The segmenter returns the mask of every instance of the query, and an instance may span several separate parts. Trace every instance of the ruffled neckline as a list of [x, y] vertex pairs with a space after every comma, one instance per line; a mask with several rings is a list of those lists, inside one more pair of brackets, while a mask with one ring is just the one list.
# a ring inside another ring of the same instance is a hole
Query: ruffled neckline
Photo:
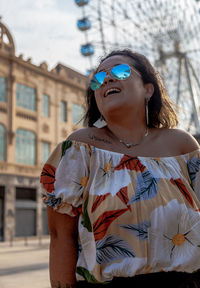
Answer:
[[130, 155], [126, 153], [119, 152], [106, 149], [103, 149], [96, 146], [88, 143], [75, 140], [68, 140], [66, 141], [70, 141], [75, 144], [75, 143], [79, 145], [83, 145], [89, 147], [93, 147], [98, 150], [106, 153], [110, 153], [114, 155], [114, 154], [117, 155], [125, 156], [125, 155], [129, 157], [137, 158], [150, 159], [154, 160], [157, 159], [162, 159], [179, 158], [184, 158], [182, 157], [190, 158], [190, 155], [197, 154], [199, 152], [200, 154], [200, 146], [199, 148], [187, 153], [183, 154], [181, 154], [173, 156], [148, 156], [134, 155]]

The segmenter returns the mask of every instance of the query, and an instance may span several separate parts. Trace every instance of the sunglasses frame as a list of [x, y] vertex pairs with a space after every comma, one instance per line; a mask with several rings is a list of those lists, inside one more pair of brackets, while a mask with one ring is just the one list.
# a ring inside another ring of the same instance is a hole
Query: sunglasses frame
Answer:
[[[141, 78], [141, 76], [139, 72], [131, 66], [129, 64], [123, 63], [121, 64], [119, 64], [105, 70], [98, 71], [98, 72], [94, 74], [90, 82], [90, 88], [94, 91], [98, 90], [100, 87], [104, 84], [102, 83], [99, 87], [99, 88], [98, 88], [94, 90], [91, 87], [91, 82], [95, 76], [97, 74], [101, 72], [105, 72], [106, 73], [105, 77], [110, 74], [111, 76], [112, 77], [115, 79], [120, 80], [120, 81], [128, 79], [131, 75], [131, 72], [130, 74], [127, 78], [123, 79], [120, 79], [116, 78], [112, 75], [110, 73], [112, 69], [118, 66], [123, 65], [127, 65], [130, 69], [131, 70], [135, 73]], [[104, 82], [105, 78], [104, 78], [103, 82]]]

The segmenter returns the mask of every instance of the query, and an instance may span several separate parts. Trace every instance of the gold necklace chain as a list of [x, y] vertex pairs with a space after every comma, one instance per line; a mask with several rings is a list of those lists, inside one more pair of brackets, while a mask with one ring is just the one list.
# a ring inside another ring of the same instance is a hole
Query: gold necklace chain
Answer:
[[149, 135], [148, 128], [149, 127], [146, 127], [145, 132], [140, 142], [135, 144], [133, 143], [129, 143], [128, 141], [128, 143], [119, 138], [108, 128], [110, 132], [120, 143], [124, 144], [127, 148], [131, 148], [132, 146], [136, 146], [140, 144], [141, 144], [145, 137]]

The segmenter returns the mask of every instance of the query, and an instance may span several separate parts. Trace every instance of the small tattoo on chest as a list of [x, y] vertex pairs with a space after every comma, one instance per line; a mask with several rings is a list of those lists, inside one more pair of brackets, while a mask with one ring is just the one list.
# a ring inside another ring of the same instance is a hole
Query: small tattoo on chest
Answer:
[[106, 139], [100, 138], [94, 135], [88, 135], [88, 137], [92, 140], [103, 142], [107, 144], [112, 144], [112, 142], [110, 142], [110, 141]]

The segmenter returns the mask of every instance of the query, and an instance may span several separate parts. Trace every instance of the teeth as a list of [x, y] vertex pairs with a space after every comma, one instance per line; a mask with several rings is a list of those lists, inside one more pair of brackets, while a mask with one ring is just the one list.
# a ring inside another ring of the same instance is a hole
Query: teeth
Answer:
[[110, 88], [112, 89], [108, 89], [105, 94], [105, 98], [110, 92], [120, 92], [121, 90], [117, 88]]

